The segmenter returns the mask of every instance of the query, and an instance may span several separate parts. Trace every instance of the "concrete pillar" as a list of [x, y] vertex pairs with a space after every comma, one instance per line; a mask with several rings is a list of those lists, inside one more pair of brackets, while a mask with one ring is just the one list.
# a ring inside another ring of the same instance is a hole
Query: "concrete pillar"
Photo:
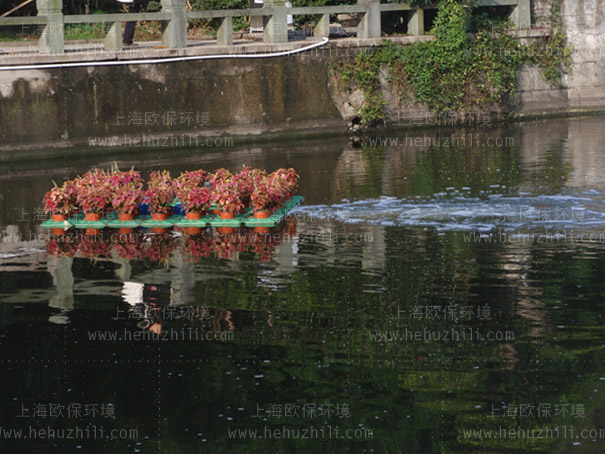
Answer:
[[221, 19], [219, 27], [217, 33], [217, 43], [223, 45], [233, 45], [233, 26], [232, 17], [230, 16]]
[[415, 36], [420, 36], [425, 34], [424, 25], [424, 10], [419, 8], [414, 11], [411, 11], [408, 21], [408, 34]]
[[170, 13], [172, 17], [169, 21], [164, 22], [163, 27], [163, 32], [162, 41], [164, 46], [168, 48], [183, 48], [187, 46], [187, 21], [186, 0], [161, 0], [162, 12]]
[[123, 45], [122, 42], [122, 22], [113, 22], [109, 24], [109, 25], [104, 42], [104, 46], [105, 50], [121, 50]]
[[273, 8], [273, 15], [265, 18], [263, 33], [264, 35], [264, 42], [271, 43], [284, 43], [288, 41], [287, 26], [287, 9], [285, 6], [285, 0], [267, 0], [265, 3], [265, 7], [269, 8]]
[[531, 28], [531, 9], [530, 0], [518, 0], [518, 4], [514, 7], [511, 19], [518, 29], [522, 30]]
[[330, 29], [330, 14], [320, 14], [315, 16], [316, 18], [316, 25], [314, 29], [314, 35], [320, 37], [329, 37]]
[[358, 0], [358, 4], [366, 6], [366, 13], [362, 13], [362, 17], [358, 24], [357, 37], [363, 39], [380, 38], [381, 34], [381, 21], [380, 0]]
[[39, 51], [43, 54], [64, 54], [64, 22], [62, 10], [63, 5], [62, 0], [37, 0], [37, 6], [38, 16], [46, 16], [47, 22], [41, 35], [39, 41]]

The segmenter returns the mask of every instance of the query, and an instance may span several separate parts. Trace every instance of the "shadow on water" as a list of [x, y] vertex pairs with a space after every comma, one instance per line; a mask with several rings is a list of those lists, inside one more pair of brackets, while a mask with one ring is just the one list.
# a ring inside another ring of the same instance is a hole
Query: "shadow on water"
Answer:
[[[470, 143], [466, 131], [431, 132], [430, 142], [407, 142], [404, 135], [366, 139], [360, 147], [336, 140], [204, 154], [154, 151], [149, 158], [119, 162], [123, 168], [134, 165], [145, 173], [164, 167], [177, 172], [196, 167], [294, 167], [299, 172], [305, 203], [279, 231], [268, 236], [204, 232], [198, 235], [137, 233], [125, 238], [106, 232], [92, 238], [72, 232], [55, 238], [40, 228], [42, 196], [52, 183], [110, 163], [98, 156], [57, 164], [5, 169], [0, 176], [0, 328], [0, 352], [3, 366], [0, 429], [20, 429], [38, 437], [0, 440], [3, 452], [76, 452], [77, 446], [88, 452], [302, 452], [531, 453], [597, 453], [605, 451], [603, 322], [605, 253], [603, 117], [521, 124], [504, 130], [479, 129]], [[76, 439], [44, 438], [37, 430], [83, 430]], [[490, 146], [489, 138], [510, 138], [506, 146]]]

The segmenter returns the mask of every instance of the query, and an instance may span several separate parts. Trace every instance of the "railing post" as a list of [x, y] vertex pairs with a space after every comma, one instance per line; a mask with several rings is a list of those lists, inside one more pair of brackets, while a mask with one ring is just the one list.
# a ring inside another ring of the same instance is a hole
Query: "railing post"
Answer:
[[161, 0], [162, 12], [169, 13], [171, 14], [171, 20], [163, 22], [163, 34], [162, 39], [164, 47], [173, 48], [182, 48], [187, 46], [187, 23], [186, 0]]
[[107, 30], [106, 35], [104, 42], [104, 46], [105, 50], [121, 50], [123, 46], [122, 45], [122, 22], [112, 22]]
[[328, 38], [330, 31], [330, 14], [320, 14], [315, 16], [316, 20], [316, 25], [314, 29], [314, 36], [324, 37]]
[[273, 43], [283, 43], [288, 41], [287, 24], [287, 9], [285, 6], [285, 0], [266, 0], [265, 6], [273, 9], [273, 14], [265, 18], [264, 28], [263, 32], [264, 36], [264, 42]]
[[381, 19], [380, 0], [358, 0], [358, 4], [366, 6], [366, 12], [362, 13], [362, 17], [358, 24], [357, 37], [363, 39], [376, 38], [380, 38], [381, 34]]
[[514, 8], [511, 19], [516, 26], [519, 30], [531, 28], [531, 9], [530, 0], [518, 0], [518, 4]]
[[416, 36], [424, 35], [425, 32], [424, 27], [424, 10], [419, 8], [412, 11], [408, 21], [408, 34]]
[[217, 43], [223, 45], [233, 45], [233, 26], [232, 17], [228, 16], [221, 19], [219, 27], [217, 31]]
[[61, 0], [37, 0], [36, 4], [37, 6], [38, 16], [46, 16], [47, 22], [41, 35], [39, 41], [39, 52], [45, 54], [64, 54], [64, 23], [62, 11], [63, 4]]

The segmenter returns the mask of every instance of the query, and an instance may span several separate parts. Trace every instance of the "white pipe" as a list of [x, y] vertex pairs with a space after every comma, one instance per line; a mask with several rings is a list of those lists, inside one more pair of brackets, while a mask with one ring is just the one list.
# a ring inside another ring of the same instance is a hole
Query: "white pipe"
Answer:
[[28, 70], [49, 69], [79, 67], [104, 66], [129, 65], [154, 64], [200, 60], [221, 59], [231, 59], [266, 58], [279, 57], [291, 55], [303, 52], [323, 46], [329, 42], [328, 38], [323, 37], [322, 41], [302, 48], [286, 51], [262, 54], [222, 54], [214, 55], [192, 56], [162, 58], [139, 60], [134, 60], [87, 62], [81, 62], [54, 64], [22, 65], [16, 66], [0, 66], [0, 71], [19, 70]]

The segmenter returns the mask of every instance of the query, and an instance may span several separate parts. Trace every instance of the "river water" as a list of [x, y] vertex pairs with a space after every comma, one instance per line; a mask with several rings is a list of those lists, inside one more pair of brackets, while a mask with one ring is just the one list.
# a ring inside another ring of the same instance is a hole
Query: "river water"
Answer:
[[[605, 118], [592, 117], [460, 130], [407, 131], [352, 142], [343, 137], [287, 143], [266, 143], [220, 149], [146, 150], [134, 155], [104, 155], [93, 149], [73, 157], [3, 164], [0, 173], [0, 386], [0, 452], [232, 452], [605, 453], [605, 361], [603, 317], [605, 289]], [[54, 182], [73, 177], [95, 166], [108, 167], [116, 160], [123, 170], [133, 165], [145, 174], [164, 167], [174, 174], [195, 168], [294, 167], [301, 176], [300, 193], [306, 198], [281, 227], [264, 236], [245, 231], [234, 234], [135, 233], [122, 240], [110, 232], [91, 237], [70, 234], [52, 237], [42, 227], [41, 198]]]

